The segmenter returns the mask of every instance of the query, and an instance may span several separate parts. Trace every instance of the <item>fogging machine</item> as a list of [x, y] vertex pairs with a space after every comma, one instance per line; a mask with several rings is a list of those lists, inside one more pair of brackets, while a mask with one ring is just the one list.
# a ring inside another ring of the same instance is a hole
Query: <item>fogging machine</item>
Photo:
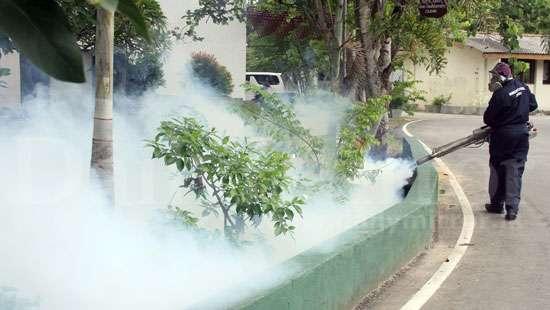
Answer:
[[[479, 147], [483, 144], [489, 140], [489, 137], [492, 130], [489, 126], [485, 126], [474, 130], [472, 134], [466, 137], [456, 140], [444, 145], [434, 148], [431, 154], [417, 160], [417, 165], [421, 165], [436, 158], [439, 158], [456, 151], [470, 146], [475, 147]], [[538, 132], [536, 128], [530, 123], [528, 123], [529, 134], [529, 138], [533, 138], [537, 136]]]

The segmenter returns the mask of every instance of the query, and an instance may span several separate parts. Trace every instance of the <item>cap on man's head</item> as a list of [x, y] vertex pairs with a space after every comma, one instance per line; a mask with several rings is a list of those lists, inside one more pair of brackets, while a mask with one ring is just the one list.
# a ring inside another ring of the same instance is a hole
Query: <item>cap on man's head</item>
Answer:
[[512, 72], [510, 66], [506, 63], [501, 62], [497, 63], [493, 69], [488, 72], [495, 74], [500, 75], [507, 78], [512, 78]]

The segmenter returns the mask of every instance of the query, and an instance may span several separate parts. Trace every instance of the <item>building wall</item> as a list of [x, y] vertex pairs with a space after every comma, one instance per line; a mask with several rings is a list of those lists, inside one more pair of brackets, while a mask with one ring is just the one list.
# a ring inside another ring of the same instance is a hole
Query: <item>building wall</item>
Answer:
[[[491, 96], [491, 92], [489, 92], [487, 87], [490, 77], [488, 72], [501, 59], [496, 56], [485, 57], [482, 53], [475, 49], [469, 47], [455, 46], [448, 51], [447, 56], [447, 65], [443, 71], [438, 75], [434, 73], [430, 74], [422, 65], [414, 65], [410, 63], [406, 67], [413, 73], [410, 78], [422, 81], [418, 86], [418, 88], [425, 91], [426, 104], [430, 105], [433, 99], [440, 95], [449, 96], [447, 95], [452, 94], [451, 102], [449, 106], [443, 108], [443, 112], [474, 114], [478, 114], [483, 112]], [[527, 84], [536, 96], [538, 101], [540, 110], [550, 111], [550, 84], [543, 84], [544, 74], [544, 61], [539, 60], [536, 67], [535, 80], [535, 84]]]
[[428, 72], [423, 65], [415, 65], [409, 64], [409, 70], [413, 73], [411, 78], [422, 81], [418, 86], [418, 88], [425, 91], [426, 103], [429, 105], [435, 97], [452, 95], [449, 108], [459, 109], [465, 107], [480, 109], [485, 107], [491, 95], [487, 88], [489, 77], [488, 71], [496, 64], [497, 60], [485, 59], [481, 53], [473, 48], [460, 46], [455, 46], [447, 51], [447, 66], [438, 74]]
[[[186, 65], [189, 61], [192, 53], [204, 51], [215, 55], [219, 62], [223, 65], [227, 67], [233, 78], [234, 90], [233, 97], [244, 98], [244, 91], [240, 86], [245, 82], [246, 68], [246, 27], [245, 23], [233, 22], [228, 25], [220, 26], [209, 23], [208, 24], [202, 23], [198, 29], [198, 34], [205, 39], [200, 42], [193, 42], [187, 38], [184, 42], [176, 42], [167, 58], [167, 62], [164, 68], [165, 72], [166, 86], [158, 92], [169, 95], [175, 95], [185, 81], [183, 75]], [[183, 26], [183, 22], [180, 18], [185, 15], [187, 11], [198, 7], [198, 0], [187, 0], [183, 1], [165, 0], [158, 0], [171, 26]]]
[[10, 75], [5, 77], [0, 78], [3, 81], [7, 83], [7, 88], [0, 87], [0, 107], [7, 106], [19, 106], [21, 102], [21, 92], [20, 75], [19, 54], [15, 53], [9, 53], [11, 54], [3, 55], [0, 59], [0, 68], [7, 68], [11, 70]]
[[535, 85], [530, 86], [531, 90], [534, 92], [538, 102], [540, 110], [550, 111], [550, 84], [543, 84], [544, 74], [544, 61], [542, 60], [537, 61], [535, 77]]

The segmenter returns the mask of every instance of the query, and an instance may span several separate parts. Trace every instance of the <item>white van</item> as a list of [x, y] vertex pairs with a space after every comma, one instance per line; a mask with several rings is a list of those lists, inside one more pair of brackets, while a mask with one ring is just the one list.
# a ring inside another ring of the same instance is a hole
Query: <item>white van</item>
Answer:
[[[279, 95], [287, 99], [292, 100], [296, 94], [292, 92], [287, 91], [283, 81], [281, 73], [265, 72], [246, 72], [246, 81], [253, 85], [257, 85], [262, 87], [271, 93]], [[255, 100], [255, 94], [248, 92], [246, 94], [246, 100]]]

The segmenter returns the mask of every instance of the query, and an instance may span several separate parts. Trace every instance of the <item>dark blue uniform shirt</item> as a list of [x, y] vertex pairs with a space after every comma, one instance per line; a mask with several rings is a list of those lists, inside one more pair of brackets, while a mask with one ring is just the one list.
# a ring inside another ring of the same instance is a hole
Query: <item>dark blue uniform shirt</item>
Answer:
[[520, 81], [516, 80], [511, 80], [504, 83], [502, 88], [494, 92], [487, 109], [484, 114], [484, 122], [493, 129], [490, 138], [490, 160], [493, 165], [500, 165], [504, 160], [515, 159], [525, 161], [529, 150], [529, 132], [526, 124], [529, 120], [529, 113], [537, 109], [538, 105], [535, 97], [526, 85]]
[[504, 84], [502, 88], [494, 92], [484, 116], [484, 122], [489, 126], [495, 129], [506, 126], [524, 124], [528, 123], [529, 117], [529, 113], [536, 110], [538, 106], [537, 102], [534, 96], [526, 85], [520, 81], [516, 80], [510, 80]]

